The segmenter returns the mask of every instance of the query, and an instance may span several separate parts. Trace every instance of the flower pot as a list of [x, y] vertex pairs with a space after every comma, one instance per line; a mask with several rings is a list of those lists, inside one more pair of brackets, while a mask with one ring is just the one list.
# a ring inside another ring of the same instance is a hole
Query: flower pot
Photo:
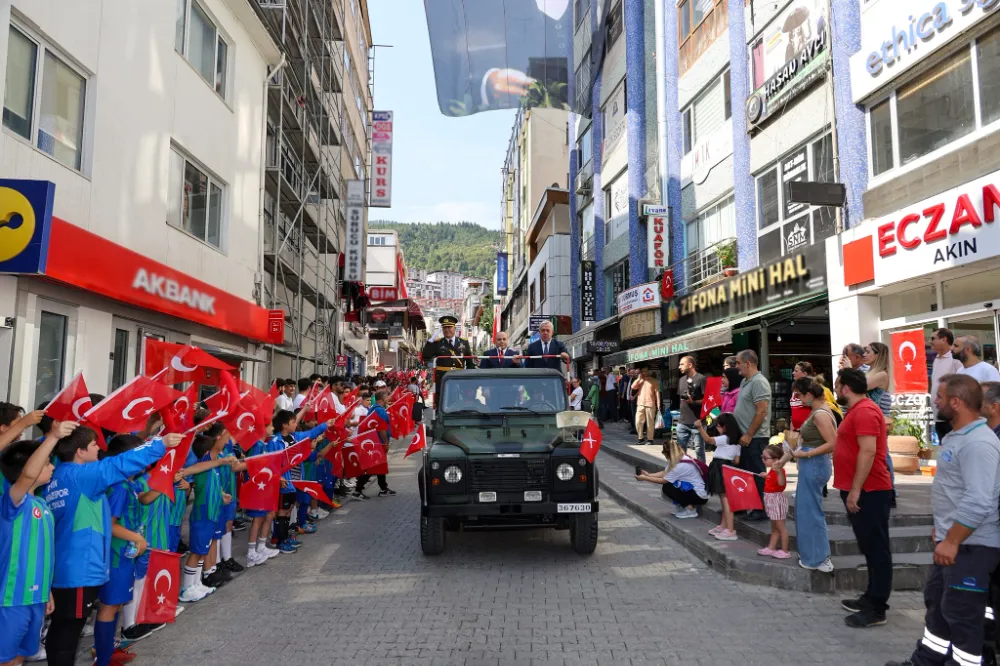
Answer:
[[916, 437], [908, 436], [888, 436], [888, 447], [894, 467], [895, 473], [900, 474], [915, 474], [919, 473], [919, 459], [918, 455], [920, 451], [919, 441]]
[[933, 449], [929, 448], [920, 448], [918, 452], [918, 458], [921, 460], [931, 460], [933, 456]]
[[723, 274], [727, 277], [732, 277], [738, 274], [738, 268], [734, 267], [724, 267], [723, 270]]

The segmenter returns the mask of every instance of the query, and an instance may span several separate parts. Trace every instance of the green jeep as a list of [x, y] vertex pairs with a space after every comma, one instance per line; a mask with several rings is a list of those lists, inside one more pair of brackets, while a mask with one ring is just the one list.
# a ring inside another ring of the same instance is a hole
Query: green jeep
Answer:
[[568, 412], [565, 380], [558, 371], [547, 369], [499, 369], [495, 370], [457, 370], [446, 373], [418, 480], [421, 504], [421, 547], [426, 556], [443, 553], [446, 531], [481, 529], [552, 528], [569, 531], [572, 548], [580, 554], [590, 554], [595, 550], [598, 536], [598, 483], [596, 466], [581, 456], [578, 435], [588, 416], [579, 412]]

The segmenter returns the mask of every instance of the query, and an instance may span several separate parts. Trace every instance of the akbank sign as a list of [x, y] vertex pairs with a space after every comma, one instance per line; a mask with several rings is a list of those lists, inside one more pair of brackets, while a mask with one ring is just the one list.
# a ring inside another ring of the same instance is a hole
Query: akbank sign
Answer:
[[1000, 0], [915, 0], [904, 2], [893, 0], [877, 0], [867, 4], [862, 11], [862, 47], [850, 60], [852, 91], [856, 102], [860, 102], [914, 66], [928, 56], [957, 38], [980, 21], [992, 14], [1000, 5]]

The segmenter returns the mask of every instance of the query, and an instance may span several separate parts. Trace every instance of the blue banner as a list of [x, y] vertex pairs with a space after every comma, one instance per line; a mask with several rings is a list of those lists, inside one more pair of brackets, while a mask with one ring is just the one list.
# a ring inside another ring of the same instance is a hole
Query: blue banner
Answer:
[[508, 258], [508, 254], [504, 252], [497, 252], [497, 259], [496, 292], [499, 295], [506, 295], [508, 291], [508, 279], [509, 275]]

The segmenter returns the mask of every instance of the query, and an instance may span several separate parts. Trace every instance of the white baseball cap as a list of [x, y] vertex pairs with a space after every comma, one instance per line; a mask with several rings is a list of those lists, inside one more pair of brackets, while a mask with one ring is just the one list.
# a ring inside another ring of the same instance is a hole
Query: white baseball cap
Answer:
[[376, 387], [385, 387], [386, 385], [386, 383], [382, 380], [378, 380], [375, 384]]

